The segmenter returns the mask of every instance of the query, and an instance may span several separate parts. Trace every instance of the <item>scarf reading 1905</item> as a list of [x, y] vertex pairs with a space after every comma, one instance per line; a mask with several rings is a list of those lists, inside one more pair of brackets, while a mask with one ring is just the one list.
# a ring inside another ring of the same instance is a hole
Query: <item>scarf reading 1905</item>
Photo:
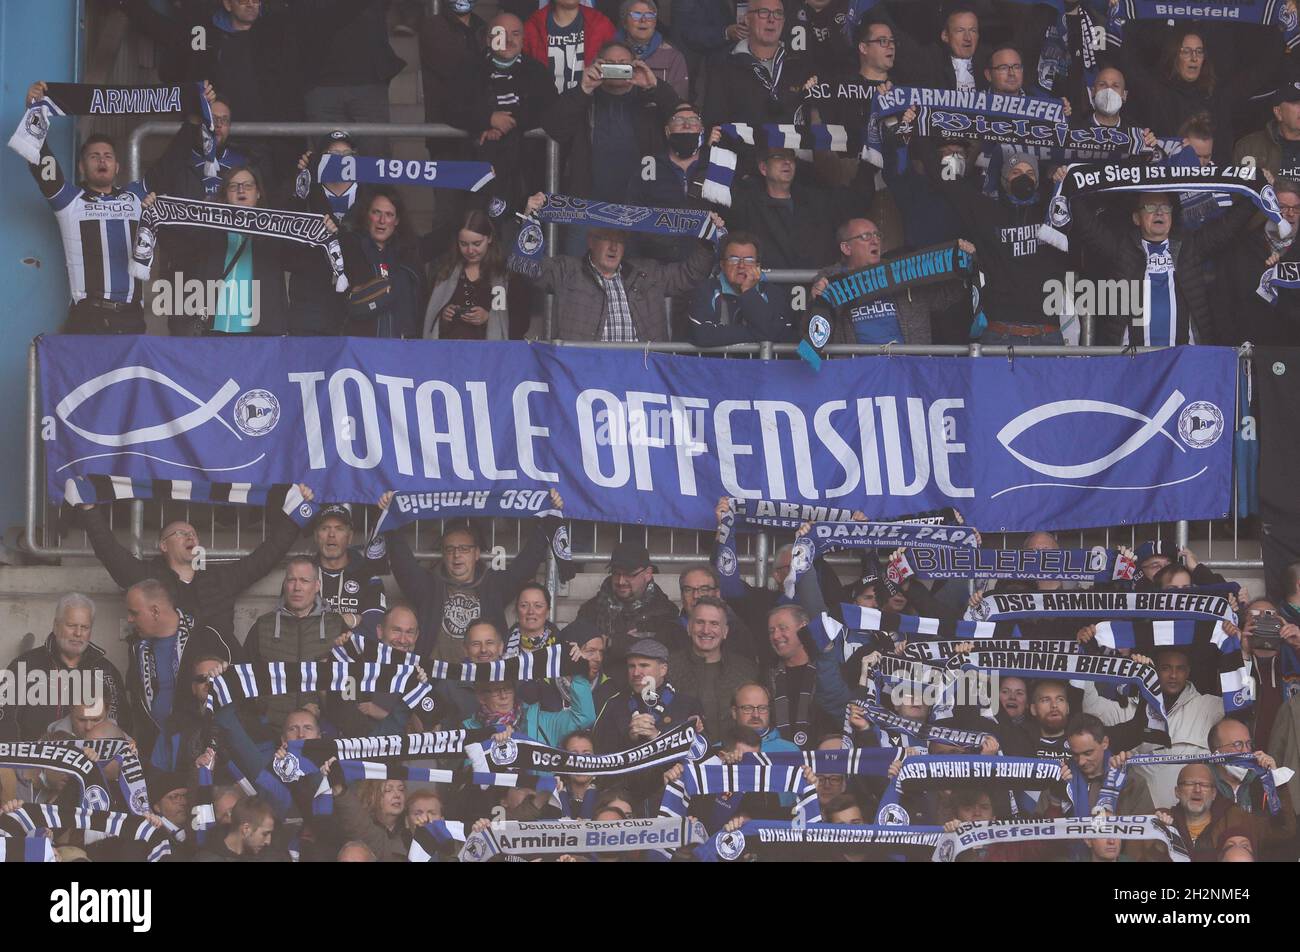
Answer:
[[22, 122], [9, 141], [9, 146], [31, 164], [37, 164], [48, 132], [50, 115], [194, 115], [201, 119], [204, 185], [209, 195], [214, 191], [220, 176], [215, 129], [209, 103], [203, 95], [203, 82], [164, 86], [102, 86], [83, 84], [47, 83], [44, 98], [29, 106]]
[[[495, 178], [491, 163], [463, 161], [427, 161], [394, 159], [325, 153], [318, 158], [316, 169], [318, 182], [327, 184], [343, 182], [369, 184], [415, 185], [471, 192], [476, 192]], [[302, 186], [304, 173], [310, 178], [310, 174], [303, 170], [294, 189], [299, 198], [307, 198]]]
[[148, 279], [154, 256], [157, 229], [166, 226], [184, 226], [227, 231], [256, 236], [285, 239], [321, 248], [327, 256], [333, 277], [335, 290], [342, 293], [348, 286], [341, 249], [337, 236], [328, 231], [323, 215], [289, 210], [239, 206], [166, 196], [159, 196], [143, 210], [130, 266], [131, 274], [142, 281]]
[[1096, 816], [1089, 819], [1069, 818], [1015, 821], [999, 820], [964, 824], [954, 832], [943, 835], [934, 855], [935, 862], [951, 862], [967, 850], [1001, 844], [1088, 839], [1157, 840], [1166, 844], [1170, 859], [1176, 862], [1189, 862], [1190, 857], [1178, 831], [1152, 816]]
[[1279, 234], [1284, 238], [1291, 234], [1291, 227], [1282, 217], [1274, 191], [1257, 166], [1180, 166], [1085, 163], [1070, 166], [1049, 203], [1047, 223], [1038, 229], [1038, 238], [1064, 250], [1068, 250], [1068, 241], [1060, 229], [1068, 226], [1072, 218], [1070, 199], [1079, 196], [1124, 192], [1216, 192], [1246, 197], [1278, 226]]

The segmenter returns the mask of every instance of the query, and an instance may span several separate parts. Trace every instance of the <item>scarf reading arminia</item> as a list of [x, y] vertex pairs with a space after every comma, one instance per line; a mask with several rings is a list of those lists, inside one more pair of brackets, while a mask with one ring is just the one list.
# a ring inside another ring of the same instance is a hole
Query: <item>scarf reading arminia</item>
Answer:
[[1062, 762], [1035, 758], [989, 757], [977, 755], [919, 755], [906, 758], [880, 800], [876, 823], [884, 825], [908, 825], [911, 821], [910, 813], [900, 803], [905, 787], [927, 789], [946, 788], [971, 784], [1008, 790], [1023, 789], [1042, 789], [1061, 781]]
[[[405, 185], [416, 185], [470, 192], [476, 192], [496, 177], [491, 163], [468, 161], [421, 161], [323, 153], [316, 163], [316, 178], [322, 184], [347, 183]], [[295, 194], [300, 198], [306, 198], [310, 185], [310, 172], [302, 169], [295, 184]]]
[[1277, 297], [1276, 288], [1291, 290], [1300, 289], [1300, 261], [1280, 261], [1262, 272], [1256, 291], [1257, 295], [1270, 304], [1276, 303]]
[[211, 483], [182, 480], [146, 480], [115, 476], [92, 475], [67, 479], [65, 486], [65, 501], [70, 505], [106, 503], [126, 499], [154, 499], [216, 504], [266, 506], [278, 509], [302, 527], [308, 526], [315, 517], [318, 506], [316, 502], [306, 500], [295, 484], [259, 486], [249, 483]]
[[231, 205], [167, 196], [157, 196], [152, 204], [143, 210], [130, 265], [131, 275], [143, 281], [148, 280], [154, 257], [157, 229], [166, 226], [184, 226], [227, 231], [256, 236], [278, 238], [315, 246], [323, 250], [328, 258], [336, 292], [347, 290], [348, 281], [344, 271], [343, 255], [337, 236], [329, 231], [322, 215], [289, 210]]
[[707, 755], [708, 741], [689, 724], [683, 724], [661, 734], [654, 739], [626, 750], [607, 754], [587, 754], [562, 750], [526, 739], [511, 738], [501, 745], [484, 740], [470, 745], [466, 752], [477, 771], [521, 771], [569, 775], [612, 776], [670, 764], [683, 759], [696, 759]]
[[591, 200], [558, 194], [546, 195], [547, 203], [533, 216], [520, 216], [522, 223], [508, 263], [511, 270], [535, 278], [540, 277], [542, 259], [545, 252], [545, 236], [540, 222], [552, 222], [557, 224], [595, 226], [627, 231], [678, 237], [695, 237], [716, 242], [727, 232], [717, 229], [708, 210], [651, 207]]
[[1119, 5], [1110, 11], [1107, 24], [1107, 41], [1118, 47], [1122, 45], [1124, 28], [1127, 20], [1191, 20], [1262, 25], [1275, 25], [1283, 31], [1285, 45], [1288, 52], [1300, 45], [1300, 22], [1286, 0], [1255, 0], [1249, 3], [1238, 0], [1198, 0], [1186, 3], [1171, 3], [1166, 0], [1120, 0]]
[[393, 531], [413, 522], [463, 517], [496, 518], [520, 518], [531, 515], [540, 519], [541, 530], [547, 537], [556, 560], [560, 582], [572, 581], [577, 572], [572, 556], [568, 527], [560, 510], [550, 508], [549, 490], [544, 488], [525, 489], [444, 491], [434, 492], [394, 492], [389, 505], [377, 519], [367, 547], [381, 543], [381, 532]]
[[201, 118], [204, 187], [210, 195], [215, 189], [220, 178], [215, 128], [209, 103], [203, 94], [203, 82], [164, 86], [101, 86], [85, 84], [47, 83], [45, 97], [29, 106], [20, 125], [9, 141], [9, 146], [31, 164], [37, 164], [48, 133], [50, 115], [195, 115]]
[[1188, 589], [1154, 592], [1063, 591], [1004, 594], [986, 592], [978, 604], [969, 608], [966, 614], [968, 619], [984, 621], [1005, 621], [1042, 618], [1093, 618], [1167, 620], [1218, 620], [1235, 621], [1236, 615], [1231, 602], [1225, 595]]
[[137, 750], [131, 742], [124, 740], [100, 739], [96, 740], [75, 740], [53, 741], [48, 743], [79, 750], [90, 748], [95, 751], [97, 765], [115, 761], [119, 766], [119, 784], [124, 799], [133, 814], [143, 815], [151, 811], [145, 775]]
[[1239, 636], [1229, 635], [1220, 621], [1174, 621], [1134, 622], [1116, 621], [1098, 623], [1094, 641], [1098, 646], [1114, 649], [1128, 649], [1151, 657], [1162, 648], [1173, 646], [1209, 645], [1217, 649], [1219, 660], [1219, 683], [1226, 714], [1252, 707], [1255, 697], [1255, 681], [1242, 654]]
[[[733, 123], [720, 126], [723, 134], [735, 143], [751, 146], [759, 145], [774, 148], [785, 148], [804, 153], [803, 158], [811, 158], [810, 152], [816, 151], [855, 154], [862, 158], [868, 158], [861, 133], [842, 125], [832, 124], [768, 124], [755, 127], [747, 124]], [[728, 208], [732, 203], [732, 188], [738, 162], [738, 152], [715, 143], [709, 150], [709, 160], [701, 188], [701, 197], [705, 200]]]
[[1153, 816], [1095, 816], [1089, 819], [1065, 818], [1037, 820], [997, 820], [963, 824], [955, 832], [943, 834], [934, 854], [935, 862], [953, 862], [958, 855], [971, 849], [984, 848], [997, 844], [1090, 839], [1155, 840], [1165, 843], [1170, 859], [1176, 862], [1191, 861], [1179, 832]]
[[[979, 641], [978, 647], [985, 651], [1028, 652], [1059, 654], [1083, 654], [1083, 646], [1076, 640], [1051, 640], [1016, 638], [995, 638]], [[909, 641], [903, 649], [902, 656], [907, 659], [934, 662], [945, 662], [956, 654], [955, 647], [962, 642], [954, 640], [940, 641]]]
[[0, 836], [13, 837], [33, 837], [41, 830], [61, 831], [76, 830], [97, 832], [110, 837], [118, 837], [151, 845], [147, 861], [156, 862], [173, 853], [166, 827], [155, 827], [145, 817], [119, 812], [96, 809], [67, 809], [47, 804], [25, 803], [19, 808], [0, 816]]
[[[829, 304], [835, 321], [850, 321], [852, 310], [863, 304], [885, 296], [896, 297], [913, 289], [941, 283], [960, 278], [968, 282], [976, 275], [974, 258], [954, 241], [917, 250], [829, 280], [820, 297]], [[822, 315], [814, 315], [809, 321], [798, 352], [816, 368], [820, 365], [824, 348], [832, 334], [832, 324]]]
[[1277, 225], [1280, 235], [1287, 238], [1292, 228], [1282, 217], [1273, 189], [1256, 166], [1198, 166], [1120, 165], [1100, 163], [1070, 165], [1063, 180], [1059, 182], [1048, 206], [1047, 222], [1038, 228], [1038, 238], [1064, 251], [1068, 251], [1068, 239], [1059, 229], [1067, 227], [1072, 219], [1070, 201], [1073, 197], [1120, 192], [1171, 192], [1224, 193], [1246, 197]]
[[898, 585], [910, 577], [926, 579], [1011, 579], [1077, 581], [1103, 583], [1136, 578], [1136, 559], [1117, 550], [1094, 547], [1090, 549], [1046, 549], [1034, 550], [943, 547], [929, 545], [908, 547], [890, 557], [887, 576]]
[[581, 820], [563, 820], [530, 822], [500, 821], [467, 838], [458, 858], [463, 862], [484, 862], [498, 855], [548, 855], [638, 851], [648, 849], [670, 850], [705, 843], [709, 837], [702, 823], [689, 818], [659, 817], [655, 818], [605, 821]]
[[567, 674], [584, 673], [588, 670], [586, 659], [572, 660], [567, 645], [554, 645], [493, 662], [447, 662], [423, 659], [353, 631], [347, 642], [332, 649], [332, 658], [341, 663], [360, 662], [423, 667], [431, 680], [451, 680], [469, 684], [540, 680], [557, 678]]
[[1120, 767], [1107, 767], [1102, 787], [1094, 811], [1105, 810], [1111, 813], [1117, 812], [1118, 799], [1130, 767], [1156, 764], [1199, 763], [1242, 767], [1259, 779], [1265, 794], [1267, 808], [1272, 815], [1278, 815], [1281, 809], [1277, 788], [1290, 780], [1295, 773], [1288, 768], [1278, 768], [1271, 771], [1261, 766], [1251, 754], [1149, 754], [1132, 756]]
[[1159, 678], [1153, 666], [1125, 657], [1109, 655], [1070, 654], [1055, 654], [1030, 651], [991, 651], [977, 650], [964, 655], [954, 655], [948, 663], [964, 670], [977, 669], [1025, 678], [1043, 678], [1060, 681], [1083, 680], [1119, 685], [1126, 685], [1136, 689], [1147, 702], [1149, 711], [1163, 719], [1163, 704], [1159, 696]]
[[[912, 131], [921, 136], [978, 141], [1011, 145], [1018, 149], [1056, 156], [1060, 159], [1133, 155], [1147, 152], [1142, 129], [1099, 126], [1073, 128], [1069, 125], [1060, 100], [987, 91], [895, 87], [887, 92], [878, 94], [873, 104], [873, 119], [900, 114], [913, 107], [917, 109], [914, 127], [899, 129], [900, 134]], [[867, 149], [873, 152], [873, 160], [884, 153], [880, 122], [874, 120], [868, 127]]]
[[788, 822], [750, 820], [734, 830], [718, 832], [706, 843], [694, 851], [695, 857], [702, 862], [735, 861], [747, 853], [759, 852], [771, 847], [808, 846], [837, 846], [842, 847], [887, 846], [896, 848], [910, 846], [931, 848], [938, 846], [944, 827], [821, 823], [798, 825]]
[[[780, 529], [797, 529], [804, 523], [853, 522], [853, 510], [807, 504], [780, 502], [764, 499], [743, 499], [730, 496], [730, 508], [724, 520], [728, 527], [743, 531], [765, 528]], [[876, 524], [900, 525], [922, 524], [931, 526], [946, 524], [964, 525], [964, 520], [959, 511], [949, 507], [894, 518], [874, 520]]]

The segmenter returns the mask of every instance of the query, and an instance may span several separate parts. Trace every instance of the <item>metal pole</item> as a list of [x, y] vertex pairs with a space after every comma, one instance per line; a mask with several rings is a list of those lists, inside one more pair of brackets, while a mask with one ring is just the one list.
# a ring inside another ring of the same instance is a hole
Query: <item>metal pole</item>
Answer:
[[38, 497], [43, 501], [44, 497], [43, 487], [38, 486], [39, 476], [38, 470], [39, 432], [37, 340], [33, 340], [29, 345], [28, 354], [26, 461], [25, 535], [23, 548], [36, 555], [58, 554], [47, 550], [37, 542], [37, 519]]
[[[767, 580], [769, 552], [771, 541], [769, 532], [765, 530], [757, 534], [755, 541], [755, 582], [757, 587], [765, 588]], [[773, 344], [764, 340], [759, 347], [759, 358], [763, 360], [771, 360]]]
[[548, 554], [546, 586], [550, 595], [550, 605], [548, 615], [550, 620], [554, 621], [556, 617], [556, 607], [559, 595], [559, 585], [557, 561], [553, 548]]
[[[560, 161], [559, 146], [557, 142], [547, 138], [545, 179], [547, 194], [559, 193], [559, 169]], [[555, 326], [555, 295], [547, 294], [544, 307], [544, 336], [548, 339], [554, 338]], [[558, 237], [557, 225], [553, 222], [545, 225], [546, 253], [547, 257], [553, 257], [556, 252]]]

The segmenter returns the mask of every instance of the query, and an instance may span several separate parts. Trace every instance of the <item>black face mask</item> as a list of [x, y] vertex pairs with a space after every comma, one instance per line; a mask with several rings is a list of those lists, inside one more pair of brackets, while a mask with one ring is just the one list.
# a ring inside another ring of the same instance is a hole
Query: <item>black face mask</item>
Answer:
[[683, 159], [688, 158], [697, 152], [702, 142], [702, 133], [670, 133], [667, 138], [669, 147], [675, 156]]
[[1007, 187], [1007, 193], [1012, 200], [1018, 203], [1026, 203], [1035, 197], [1037, 190], [1036, 182], [1029, 176], [1025, 174], [1009, 180]]

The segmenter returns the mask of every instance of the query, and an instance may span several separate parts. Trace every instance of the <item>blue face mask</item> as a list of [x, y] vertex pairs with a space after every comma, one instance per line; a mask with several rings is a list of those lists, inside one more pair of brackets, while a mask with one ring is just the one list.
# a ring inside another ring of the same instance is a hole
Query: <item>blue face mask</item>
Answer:
[[475, 0], [452, 0], [451, 7], [458, 14], [465, 14], [470, 12], [473, 8], [475, 4]]

